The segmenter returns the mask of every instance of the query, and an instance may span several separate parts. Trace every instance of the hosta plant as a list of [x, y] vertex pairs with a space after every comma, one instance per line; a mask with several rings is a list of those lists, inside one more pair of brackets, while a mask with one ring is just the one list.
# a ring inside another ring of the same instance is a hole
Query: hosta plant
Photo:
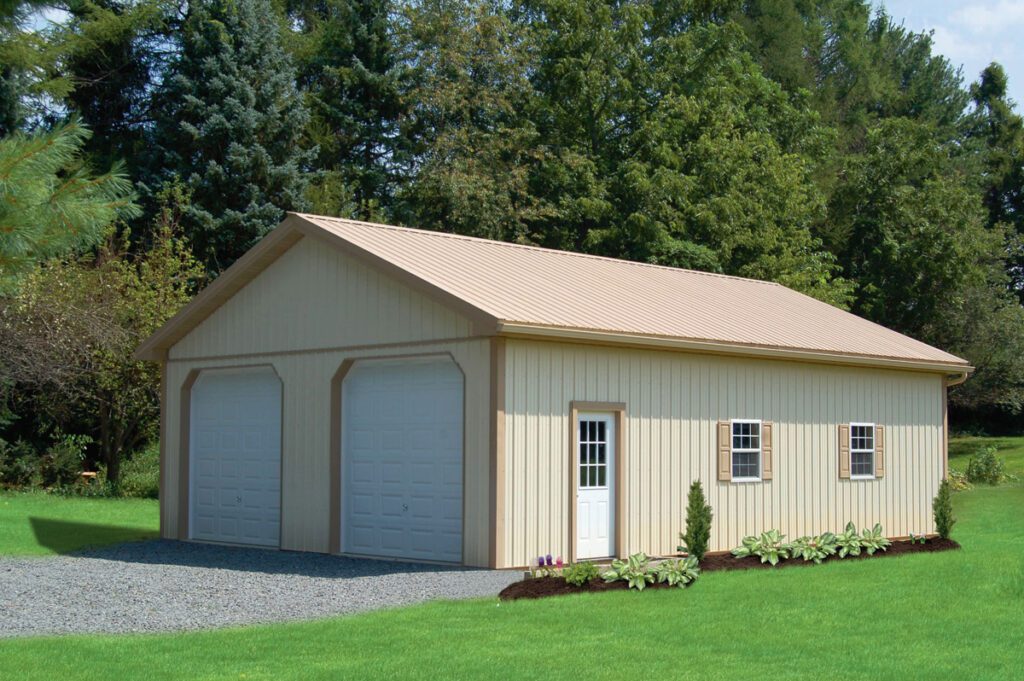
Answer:
[[891, 545], [891, 541], [884, 536], [882, 525], [877, 522], [871, 530], [864, 529], [861, 538], [861, 546], [869, 555], [873, 555], [877, 550], [885, 551]]
[[758, 556], [762, 563], [769, 563], [774, 567], [781, 560], [789, 557], [790, 553], [789, 545], [784, 542], [785, 537], [777, 529], [773, 529], [756, 536], [748, 536], [743, 539], [741, 546], [732, 550], [732, 554], [737, 557], [744, 557], [752, 555]]
[[650, 565], [648, 557], [642, 552], [631, 555], [626, 561], [618, 560], [612, 561], [610, 570], [606, 571], [602, 576], [605, 582], [626, 581], [630, 589], [642, 590], [655, 579], [655, 574]]
[[845, 531], [836, 536], [837, 554], [842, 558], [849, 556], [856, 556], [860, 554], [863, 546], [862, 542], [862, 538], [858, 533], [853, 521], [847, 523]]
[[693, 555], [684, 559], [666, 560], [658, 564], [655, 570], [659, 583], [667, 583], [672, 586], [684, 587], [698, 578], [700, 571], [697, 558]]
[[582, 586], [599, 577], [599, 571], [596, 565], [588, 560], [583, 562], [572, 564], [565, 568], [563, 572], [563, 576], [566, 582], [575, 586]]
[[812, 561], [818, 565], [828, 557], [833, 555], [837, 552], [836, 537], [833, 533], [826, 533], [812, 537], [806, 536], [798, 539], [790, 543], [790, 553], [793, 558], [799, 558], [805, 561]]

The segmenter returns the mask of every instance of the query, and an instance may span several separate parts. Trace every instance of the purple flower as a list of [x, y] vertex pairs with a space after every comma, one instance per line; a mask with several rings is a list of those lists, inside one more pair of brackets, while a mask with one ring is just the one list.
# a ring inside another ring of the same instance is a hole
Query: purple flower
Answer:
[[548, 566], [552, 566], [553, 564], [553, 559], [551, 554], [547, 554], [545, 558], [546, 560], [546, 565]]
[[537, 558], [537, 565], [540, 567], [544, 567], [545, 563], [545, 558], [542, 556]]

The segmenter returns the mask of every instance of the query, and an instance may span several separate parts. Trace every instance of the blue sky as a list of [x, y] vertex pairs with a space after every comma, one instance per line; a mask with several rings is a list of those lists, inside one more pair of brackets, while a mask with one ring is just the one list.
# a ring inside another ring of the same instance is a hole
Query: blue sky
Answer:
[[975, 81], [983, 69], [993, 60], [1003, 64], [1009, 78], [1009, 94], [1018, 104], [1019, 111], [1024, 103], [1024, 0], [883, 0], [875, 5], [884, 5], [887, 11], [897, 23], [902, 22], [907, 28], [916, 32], [934, 30], [934, 49], [948, 58], [954, 66], [962, 66], [965, 84]]

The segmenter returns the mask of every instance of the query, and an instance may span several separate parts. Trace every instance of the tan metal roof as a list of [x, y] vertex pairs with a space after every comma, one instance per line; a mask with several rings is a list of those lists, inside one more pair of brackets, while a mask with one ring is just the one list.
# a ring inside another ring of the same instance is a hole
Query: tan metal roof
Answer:
[[774, 283], [434, 232], [304, 214], [290, 214], [286, 220], [195, 298], [137, 350], [137, 358], [156, 359], [302, 236], [318, 237], [444, 302], [475, 320], [483, 333], [516, 336], [559, 337], [577, 340], [666, 347], [722, 353], [788, 357], [792, 359], [914, 368], [962, 373], [971, 368], [962, 359], [787, 288]]
[[555, 330], [612, 335], [682, 340], [737, 346], [954, 365], [962, 369], [967, 363], [962, 359], [775, 283], [480, 239], [456, 235], [302, 214], [298, 217], [450, 294], [499, 321], [499, 332], [550, 335]]

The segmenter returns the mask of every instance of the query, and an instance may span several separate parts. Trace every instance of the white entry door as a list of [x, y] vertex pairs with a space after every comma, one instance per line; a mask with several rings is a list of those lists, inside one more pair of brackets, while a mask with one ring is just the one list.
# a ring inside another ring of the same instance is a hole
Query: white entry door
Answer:
[[342, 543], [345, 553], [462, 563], [463, 431], [463, 380], [461, 371], [449, 357], [392, 361], [359, 361], [344, 380], [342, 400], [343, 519]]
[[599, 413], [579, 413], [577, 419], [576, 479], [577, 483], [577, 559], [610, 557], [615, 555], [614, 531], [615, 465], [615, 446], [614, 419], [611, 414]]
[[279, 547], [280, 521], [281, 437], [281, 382], [271, 368], [248, 368], [235, 370], [207, 370], [202, 372], [192, 387], [190, 401], [189, 476], [189, 534], [191, 539]]

